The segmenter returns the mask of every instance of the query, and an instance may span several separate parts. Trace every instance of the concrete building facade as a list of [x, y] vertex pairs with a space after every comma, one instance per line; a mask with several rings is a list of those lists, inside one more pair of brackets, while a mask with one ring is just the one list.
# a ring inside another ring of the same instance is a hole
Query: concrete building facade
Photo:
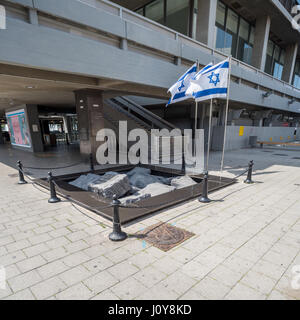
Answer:
[[[197, 59], [202, 67], [212, 61], [216, 63], [233, 55], [228, 125], [234, 127], [245, 126], [253, 130], [244, 130], [243, 143], [228, 143], [228, 149], [248, 146], [249, 135], [257, 135], [259, 139], [288, 141], [294, 139], [294, 130], [300, 123], [300, 57], [299, 50], [300, 32], [292, 27], [292, 8], [299, 3], [295, 0], [157, 0], [153, 1], [59, 0], [0, 0], [0, 5], [6, 10], [6, 28], [0, 30], [0, 116], [4, 117], [7, 110], [18, 109], [25, 104], [27, 112], [30, 130], [36, 127], [40, 112], [55, 116], [77, 115], [81, 153], [95, 153], [97, 146], [95, 139], [96, 132], [106, 123], [118, 119], [128, 119], [148, 128], [161, 127], [163, 122], [181, 128], [194, 128], [195, 119], [194, 102], [190, 100], [165, 108], [168, 97], [167, 90]], [[225, 100], [215, 100], [213, 110], [214, 137], [211, 148], [218, 150], [225, 122]], [[202, 102], [198, 115], [198, 128], [208, 129], [208, 105]], [[35, 146], [31, 151], [41, 151], [42, 126], [37, 128], [41, 131], [30, 132]], [[107, 105], [107, 101], [122, 96], [129, 96], [132, 101], [129, 107], [118, 101]], [[233, 135], [240, 131], [232, 128]]]

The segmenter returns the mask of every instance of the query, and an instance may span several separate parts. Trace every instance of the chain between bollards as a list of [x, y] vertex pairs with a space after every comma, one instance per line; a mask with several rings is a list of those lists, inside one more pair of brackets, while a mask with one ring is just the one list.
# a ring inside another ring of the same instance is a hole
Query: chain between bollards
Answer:
[[247, 179], [243, 182], [247, 184], [251, 184], [253, 183], [252, 178], [252, 174], [254, 163], [252, 159], [249, 163], [249, 168], [248, 170]]
[[90, 163], [90, 169], [93, 173], [94, 171], [94, 164], [93, 155], [91, 152], [89, 157]]
[[57, 197], [54, 181], [54, 176], [53, 178], [52, 172], [49, 172], [48, 174], [48, 178], [47, 178], [49, 183], [50, 193], [50, 197], [48, 201], [48, 203], [56, 203], [61, 201], [60, 198]]
[[23, 170], [23, 166], [21, 161], [19, 161], [21, 160], [17, 161], [17, 163], [19, 174], [19, 180], [18, 184], [27, 184], [27, 183], [24, 178]]
[[208, 197], [208, 173], [207, 170], [204, 174], [203, 184], [201, 197], [199, 198], [199, 202], [204, 203], [210, 203], [211, 201]]
[[113, 232], [109, 234], [109, 239], [112, 241], [122, 241], [126, 239], [127, 238], [127, 234], [121, 230], [121, 226], [119, 212], [119, 206], [121, 203], [117, 198], [116, 194], [115, 196], [114, 194], [112, 203], [113, 207]]

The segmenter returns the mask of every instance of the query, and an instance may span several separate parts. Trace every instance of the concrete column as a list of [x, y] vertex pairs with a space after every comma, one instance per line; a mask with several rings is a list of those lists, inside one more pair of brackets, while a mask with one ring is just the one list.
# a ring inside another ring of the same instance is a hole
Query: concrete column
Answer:
[[32, 151], [35, 152], [42, 152], [44, 151], [44, 147], [42, 138], [42, 134], [40, 126], [39, 118], [38, 107], [37, 105], [26, 105], [26, 110], [27, 114], [28, 124], [30, 131], [32, 147]]
[[215, 24], [216, 20], [217, 0], [197, 0], [198, 2], [198, 10], [196, 26], [196, 40], [197, 40], [213, 48], [215, 46], [214, 45]]
[[268, 16], [263, 16], [258, 18], [257, 17], [256, 23], [254, 44], [252, 56], [252, 65], [257, 68], [263, 71], [264, 71], [266, 60], [267, 49], [269, 37], [271, 21], [271, 18]]
[[293, 75], [296, 61], [298, 49], [298, 43], [296, 43], [289, 45], [286, 49], [285, 56], [285, 60], [283, 69], [282, 80], [287, 82], [291, 84], [293, 79]]
[[29, 20], [30, 24], [38, 25], [39, 24], [38, 19], [37, 10], [30, 8], [28, 10]]
[[219, 126], [223, 126], [225, 125], [226, 109], [226, 105], [224, 104], [220, 104], [219, 109], [218, 125]]
[[0, 144], [4, 144], [4, 140], [2, 135], [2, 131], [1, 124], [0, 122]]
[[97, 132], [105, 127], [105, 121], [103, 113], [104, 104], [103, 103], [103, 91], [97, 90], [79, 90], [75, 91], [76, 105], [76, 109], [77, 113], [79, 130], [80, 148], [80, 152], [83, 154], [89, 154], [91, 153], [95, 156], [98, 146], [104, 142], [97, 142], [96, 139]]

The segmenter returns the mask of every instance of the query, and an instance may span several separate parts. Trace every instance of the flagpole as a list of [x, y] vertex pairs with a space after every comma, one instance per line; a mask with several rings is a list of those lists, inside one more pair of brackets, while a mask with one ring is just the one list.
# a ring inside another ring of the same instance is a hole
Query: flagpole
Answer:
[[228, 84], [227, 97], [226, 106], [225, 121], [224, 136], [223, 147], [221, 165], [221, 173], [223, 172], [224, 164], [225, 149], [227, 130], [228, 115], [229, 107], [229, 99], [230, 91], [231, 73], [231, 68], [232, 56], [230, 56], [229, 59], [229, 65], [228, 80]]
[[[198, 101], [195, 101], [195, 122], [194, 127], [195, 125], [194, 130], [195, 130], [194, 133], [194, 155], [196, 155], [196, 135], [198, 115]], [[197, 73], [199, 69], [199, 61], [198, 59], [196, 60], [197, 66]]]
[[210, 109], [209, 124], [208, 141], [207, 152], [207, 156], [206, 171], [208, 171], [209, 167], [209, 159], [210, 153], [211, 137], [211, 133], [212, 117], [212, 113], [213, 99], [211, 99], [210, 102]]

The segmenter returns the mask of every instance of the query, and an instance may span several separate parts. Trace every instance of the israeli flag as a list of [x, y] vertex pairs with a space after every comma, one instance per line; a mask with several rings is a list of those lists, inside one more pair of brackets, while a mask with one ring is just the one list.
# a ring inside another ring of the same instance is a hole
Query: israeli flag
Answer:
[[171, 104], [188, 99], [188, 98], [192, 98], [192, 95], [187, 95], [186, 92], [190, 84], [190, 80], [196, 75], [197, 71], [197, 63], [196, 63], [188, 70], [187, 70], [185, 74], [181, 76], [178, 80], [178, 81], [167, 91], [171, 93], [171, 97], [167, 105]]
[[194, 78], [190, 80], [190, 85], [186, 93], [188, 95], [192, 95], [197, 102], [215, 98], [227, 98], [228, 86], [229, 60], [229, 58], [215, 65], [209, 65], [204, 68], [197, 73]]

